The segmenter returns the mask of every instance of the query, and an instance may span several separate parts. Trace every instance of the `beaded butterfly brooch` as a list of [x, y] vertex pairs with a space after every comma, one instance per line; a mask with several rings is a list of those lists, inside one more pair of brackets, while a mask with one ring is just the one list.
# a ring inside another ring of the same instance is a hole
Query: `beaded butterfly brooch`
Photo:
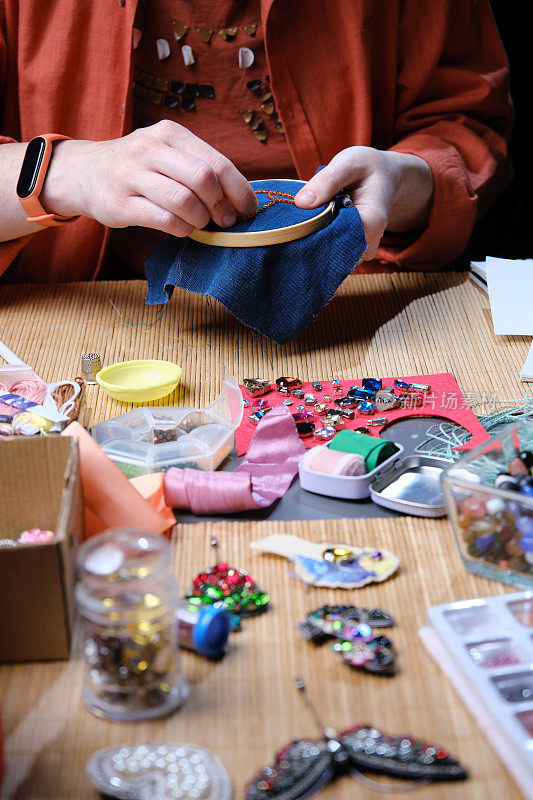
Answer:
[[378, 628], [394, 626], [394, 619], [390, 613], [378, 608], [368, 610], [354, 605], [336, 606], [325, 605], [309, 613], [303, 622], [297, 625], [298, 630], [310, 641], [317, 645], [331, 639], [337, 640], [333, 648], [348, 665], [376, 674], [385, 675], [394, 675], [396, 670], [396, 659], [392, 641], [386, 637], [373, 631], [371, 627]]
[[398, 791], [397, 787], [375, 782], [364, 775], [360, 769], [410, 780], [398, 789], [404, 791], [422, 786], [434, 781], [447, 780], [461, 780], [467, 778], [467, 773], [460, 763], [439, 746], [422, 742], [406, 735], [390, 736], [369, 725], [358, 725], [340, 734], [332, 729], [324, 729], [315, 708], [306, 694], [304, 681], [297, 677], [296, 684], [317, 723], [323, 731], [321, 739], [306, 739], [293, 741], [278, 752], [274, 763], [264, 768], [245, 789], [244, 800], [306, 800], [321, 790], [334, 779], [343, 775], [349, 775], [367, 787], [383, 791]]

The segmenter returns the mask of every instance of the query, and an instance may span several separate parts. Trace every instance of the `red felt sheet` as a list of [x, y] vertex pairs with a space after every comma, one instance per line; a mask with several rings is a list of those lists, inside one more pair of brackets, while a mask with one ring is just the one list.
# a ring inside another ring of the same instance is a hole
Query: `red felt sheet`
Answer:
[[[385, 412], [376, 411], [374, 416], [387, 418], [389, 423], [402, 418], [415, 416], [440, 417], [462, 426], [472, 433], [472, 438], [464, 445], [456, 448], [460, 450], [472, 449], [487, 439], [489, 435], [476, 417], [460, 389], [452, 373], [442, 373], [433, 375], [399, 376], [383, 379], [383, 389], [394, 387], [395, 377], [408, 383], [416, 383], [430, 385], [432, 390], [427, 393], [424, 405], [420, 407], [408, 406]], [[241, 387], [242, 397], [249, 401], [249, 405], [245, 407], [242, 421], [235, 433], [237, 456], [246, 454], [256, 426], [247, 418], [254, 412], [253, 399], [242, 385]], [[341, 395], [335, 395], [331, 381], [322, 381], [322, 391], [318, 392], [313, 389], [310, 381], [304, 382], [301, 388], [304, 392], [316, 395], [318, 403], [322, 403], [324, 394], [332, 396], [332, 400], [328, 404], [331, 408], [336, 408], [334, 401], [337, 397], [345, 396], [350, 386], [361, 386], [361, 379], [340, 380]], [[355, 416], [353, 420], [344, 420], [346, 429], [354, 429], [366, 425], [371, 416], [360, 415], [355, 408]], [[287, 396], [278, 393], [274, 382], [270, 393], [263, 395], [272, 407], [281, 405]], [[307, 449], [324, 443], [312, 437], [301, 441]], [[297, 405], [303, 405], [303, 400], [291, 397], [293, 403], [289, 410], [293, 413], [298, 413]], [[371, 428], [372, 434], [378, 436], [384, 431], [382, 438], [386, 438], [386, 426]], [[316, 428], [323, 427], [322, 418], [315, 417]], [[313, 412], [313, 406], [308, 406], [305, 411]]]

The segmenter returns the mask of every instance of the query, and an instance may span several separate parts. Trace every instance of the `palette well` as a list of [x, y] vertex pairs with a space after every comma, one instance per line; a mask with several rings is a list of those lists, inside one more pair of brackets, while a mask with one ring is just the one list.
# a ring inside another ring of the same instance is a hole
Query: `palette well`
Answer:
[[533, 592], [523, 592], [435, 606], [428, 609], [428, 625], [419, 632], [425, 646], [452, 682], [471, 712], [491, 741], [496, 751], [528, 799], [533, 799]]

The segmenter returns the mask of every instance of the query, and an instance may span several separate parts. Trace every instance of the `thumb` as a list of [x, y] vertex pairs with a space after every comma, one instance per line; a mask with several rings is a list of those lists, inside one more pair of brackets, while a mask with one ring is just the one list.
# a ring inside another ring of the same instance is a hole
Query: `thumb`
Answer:
[[332, 199], [341, 191], [366, 176], [368, 170], [365, 164], [353, 164], [344, 151], [335, 156], [328, 165], [315, 174], [295, 196], [295, 204], [301, 208], [312, 208], [328, 202]]

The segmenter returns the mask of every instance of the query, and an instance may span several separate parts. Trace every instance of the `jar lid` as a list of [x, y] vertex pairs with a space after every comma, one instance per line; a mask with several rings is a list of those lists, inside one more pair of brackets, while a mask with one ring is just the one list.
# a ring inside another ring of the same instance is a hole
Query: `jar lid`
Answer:
[[170, 547], [168, 541], [162, 536], [140, 529], [113, 529], [93, 537], [80, 546], [77, 556], [77, 564], [81, 580], [86, 580], [93, 584], [97, 583], [114, 584], [126, 581], [152, 579], [158, 572], [168, 569], [170, 558]]

